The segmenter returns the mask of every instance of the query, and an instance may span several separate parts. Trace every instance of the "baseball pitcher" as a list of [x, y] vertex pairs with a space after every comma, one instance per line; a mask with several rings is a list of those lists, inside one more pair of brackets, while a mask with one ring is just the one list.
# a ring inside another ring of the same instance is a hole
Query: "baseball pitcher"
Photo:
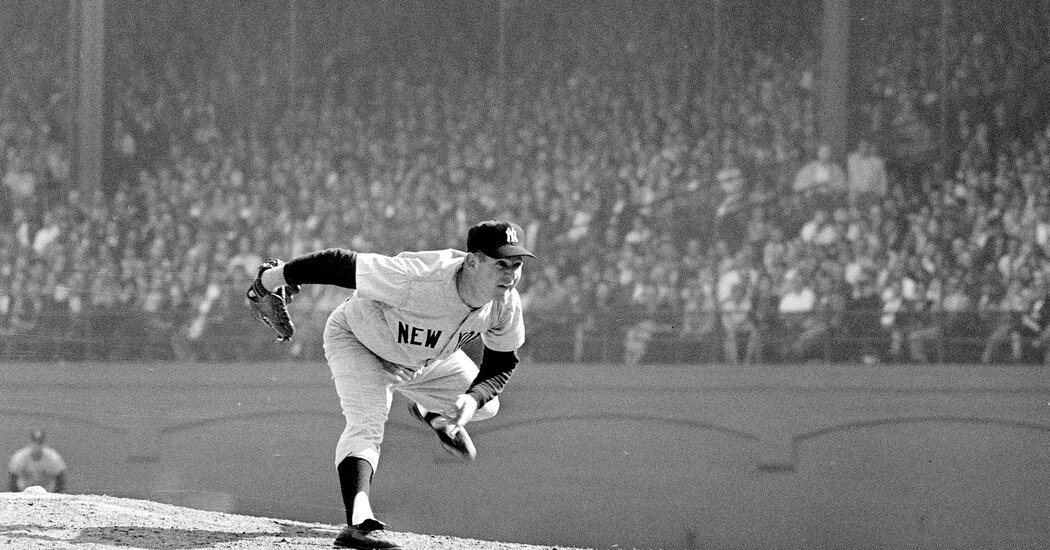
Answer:
[[[517, 286], [525, 258], [535, 256], [520, 243], [521, 227], [506, 221], [485, 221], [468, 229], [467, 252], [452, 249], [403, 253], [391, 256], [332, 248], [307, 254], [284, 263], [273, 260], [263, 265], [246, 296], [254, 314], [277, 333], [279, 341], [291, 338], [295, 331], [285, 306], [303, 284], [327, 284], [353, 289], [351, 296], [331, 313], [324, 328], [323, 345], [346, 423], [336, 448], [335, 458], [348, 525], [336, 537], [335, 546], [356, 549], [398, 549], [402, 546], [383, 533], [387, 526], [374, 517], [369, 500], [370, 483], [378, 464], [385, 426], [395, 390], [409, 398], [411, 415], [435, 431], [442, 446], [451, 454], [470, 461], [478, 453], [465, 427], [469, 422], [493, 417], [499, 408], [498, 398], [519, 361], [517, 351], [524, 342], [524, 324]], [[479, 368], [460, 347], [479, 337], [485, 347]]]

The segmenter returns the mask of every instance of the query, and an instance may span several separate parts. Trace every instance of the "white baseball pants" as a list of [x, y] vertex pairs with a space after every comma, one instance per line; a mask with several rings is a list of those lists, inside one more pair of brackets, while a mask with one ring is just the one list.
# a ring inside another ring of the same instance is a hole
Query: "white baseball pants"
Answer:
[[[330, 316], [326, 324], [323, 339], [325, 354], [339, 398], [346, 424], [336, 448], [335, 459], [336, 466], [349, 456], [364, 458], [377, 471], [384, 430], [395, 390], [429, 411], [440, 413], [451, 409], [457, 397], [467, 391], [479, 372], [478, 366], [462, 350], [458, 350], [446, 359], [432, 362], [416, 371], [405, 381], [386, 368], [393, 364], [377, 356], [363, 344], [343, 322]], [[476, 412], [472, 420], [481, 420], [493, 417], [499, 410], [498, 398], [494, 398]]]

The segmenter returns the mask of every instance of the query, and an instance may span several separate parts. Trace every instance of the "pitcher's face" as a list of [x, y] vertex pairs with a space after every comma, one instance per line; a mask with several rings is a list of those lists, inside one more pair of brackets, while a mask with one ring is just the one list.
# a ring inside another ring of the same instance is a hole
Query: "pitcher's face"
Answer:
[[503, 258], [492, 258], [484, 254], [477, 254], [478, 259], [477, 274], [477, 287], [484, 292], [493, 300], [504, 300], [516, 286], [520, 279], [525, 256], [514, 256]]

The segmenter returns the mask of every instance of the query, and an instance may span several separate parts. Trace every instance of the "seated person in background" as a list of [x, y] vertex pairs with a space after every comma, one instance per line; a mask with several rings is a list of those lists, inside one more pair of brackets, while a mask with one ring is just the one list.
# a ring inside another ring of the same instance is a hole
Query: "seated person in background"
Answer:
[[1036, 292], [1027, 310], [1021, 320], [1019, 331], [1022, 341], [1021, 358], [1038, 361], [1043, 365], [1050, 365], [1050, 293], [1047, 289], [1045, 283], [1039, 283]]
[[791, 270], [785, 276], [785, 290], [781, 296], [778, 307], [778, 325], [780, 329], [778, 335], [780, 355], [784, 360], [797, 361], [805, 359], [800, 356], [804, 350], [800, 349], [798, 345], [800, 337], [812, 328], [817, 300], [816, 294], [797, 270]]
[[34, 486], [39, 486], [52, 493], [60, 493], [65, 491], [67, 466], [59, 453], [45, 444], [46, 436], [42, 430], [34, 430], [31, 434], [31, 444], [16, 451], [12, 456], [9, 463], [9, 490], [13, 492], [19, 492]]
[[994, 317], [991, 321], [992, 331], [986, 340], [981, 359], [982, 364], [1000, 362], [1004, 359], [1003, 350], [1008, 350], [1007, 356], [1013, 361], [1020, 361], [1022, 352], [1021, 346], [1020, 331], [1023, 326], [1022, 321], [1026, 311], [1030, 311], [1033, 305], [1024, 290], [1022, 283], [1017, 279], [1013, 279], [1008, 284], [1004, 294], [998, 301], [997, 305], [990, 309], [994, 313]]
[[[752, 364], [756, 359], [759, 342], [759, 336], [756, 326], [752, 321], [752, 311], [751, 296], [745, 287], [747, 283], [739, 282], [731, 287], [729, 295], [721, 304], [721, 319], [724, 333], [723, 337], [724, 359], [728, 364]], [[739, 352], [741, 338], [745, 342], [744, 355], [741, 361]]]
[[796, 174], [792, 187], [793, 191], [805, 197], [810, 204], [829, 205], [835, 203], [837, 199], [844, 197], [847, 190], [847, 182], [845, 170], [837, 163], [832, 160], [831, 149], [827, 144], [821, 144], [817, 151], [816, 158], [802, 166]]
[[843, 315], [843, 329], [846, 339], [850, 344], [845, 351], [845, 360], [870, 364], [882, 362], [886, 344], [886, 332], [880, 324], [882, 304], [873, 276], [865, 275], [857, 281], [848, 300], [845, 305]]
[[848, 203], [864, 209], [880, 201], [888, 192], [888, 176], [884, 161], [876, 152], [871, 142], [862, 138], [858, 143], [856, 150], [850, 153], [847, 159], [848, 191]]

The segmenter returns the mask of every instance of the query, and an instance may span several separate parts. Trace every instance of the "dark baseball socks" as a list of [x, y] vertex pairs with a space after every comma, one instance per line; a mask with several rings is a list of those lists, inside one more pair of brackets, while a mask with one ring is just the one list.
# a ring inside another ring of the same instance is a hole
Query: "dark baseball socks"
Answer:
[[352, 456], [344, 459], [337, 468], [341, 492], [347, 519], [348, 525], [357, 525], [367, 519], [374, 518], [369, 499], [370, 483], [374, 472], [370, 463], [364, 459]]

